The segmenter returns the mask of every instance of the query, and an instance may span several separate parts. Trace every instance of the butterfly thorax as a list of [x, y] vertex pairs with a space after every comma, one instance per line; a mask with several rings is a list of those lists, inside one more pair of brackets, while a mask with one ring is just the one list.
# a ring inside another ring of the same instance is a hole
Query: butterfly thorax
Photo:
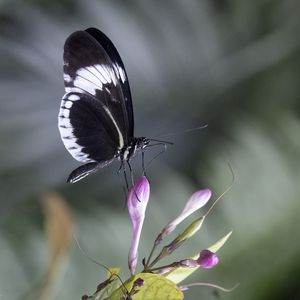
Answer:
[[120, 150], [119, 158], [121, 161], [126, 160], [128, 161], [129, 160], [135, 156], [139, 151], [145, 148], [146, 148], [150, 141], [147, 138], [143, 137], [139, 137], [135, 138], [132, 138], [127, 145], [123, 145], [125, 146]]

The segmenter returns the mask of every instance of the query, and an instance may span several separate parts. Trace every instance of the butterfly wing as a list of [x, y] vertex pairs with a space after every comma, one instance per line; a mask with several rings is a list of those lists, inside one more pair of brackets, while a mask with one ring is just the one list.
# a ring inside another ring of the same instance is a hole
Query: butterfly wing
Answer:
[[[113, 54], [108, 55], [109, 49], [106, 45], [103, 47], [100, 43], [93, 35], [86, 31], [77, 31], [70, 35], [65, 44], [64, 51], [64, 80], [66, 93], [62, 100], [59, 116], [59, 128], [61, 136], [65, 146], [74, 158], [82, 162], [105, 162], [110, 161], [118, 155], [120, 149], [127, 144], [133, 133], [133, 120], [132, 107], [129, 86], [125, 81], [126, 73], [122, 72], [124, 67], [119, 56], [115, 61], [112, 56], [118, 52], [114, 47]], [[126, 98], [125, 102], [124, 91], [128, 90]]]
[[111, 120], [103, 105], [99, 105], [98, 100], [87, 94], [70, 92], [63, 96], [59, 114], [59, 128], [62, 140], [66, 148], [74, 158], [81, 162], [100, 162], [112, 159], [116, 153], [118, 145], [118, 136], [115, 132], [115, 125]]
[[67, 182], [72, 183], [74, 183], [95, 172], [104, 167], [112, 162], [112, 160], [107, 160], [109, 161], [101, 162], [103, 163], [91, 162], [86, 164], [79, 167], [72, 171], [67, 180]]
[[127, 74], [123, 63], [119, 54], [117, 50], [111, 41], [104, 33], [99, 30], [95, 28], [89, 28], [85, 30], [85, 31], [92, 35], [99, 43], [104, 49], [109, 56], [112, 62], [117, 73], [119, 73], [120, 83], [123, 93], [129, 124], [130, 137], [134, 137], [134, 121], [132, 101], [130, 88]]

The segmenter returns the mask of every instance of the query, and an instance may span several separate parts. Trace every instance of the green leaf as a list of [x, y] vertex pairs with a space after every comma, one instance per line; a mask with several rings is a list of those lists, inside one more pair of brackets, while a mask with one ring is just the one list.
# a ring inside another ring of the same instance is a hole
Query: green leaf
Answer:
[[[200, 267], [190, 268], [185, 268], [179, 267], [163, 275], [167, 278], [176, 284], [177, 284], [184, 280], [185, 279], [198, 269]], [[228, 239], [232, 233], [232, 231], [231, 231], [211, 246], [207, 248], [209, 250], [215, 253], [216, 252], [223, 246]], [[199, 256], [199, 252], [189, 258], [192, 259], [197, 259]]]
[[231, 231], [223, 237], [214, 244], [207, 248], [209, 250], [212, 252], [216, 253], [226, 242], [231, 235], [232, 233], [232, 231]]
[[[132, 296], [132, 300], [183, 300], [183, 294], [176, 284], [169, 280], [163, 276], [157, 274], [145, 273], [140, 273], [130, 278], [127, 282], [125, 282], [126, 289], [129, 291], [131, 290], [134, 282], [139, 278], [144, 279], [144, 286], [137, 288], [137, 293]], [[126, 297], [126, 294], [124, 294], [124, 288], [125, 287], [121, 286], [107, 299], [112, 300], [119, 300]]]

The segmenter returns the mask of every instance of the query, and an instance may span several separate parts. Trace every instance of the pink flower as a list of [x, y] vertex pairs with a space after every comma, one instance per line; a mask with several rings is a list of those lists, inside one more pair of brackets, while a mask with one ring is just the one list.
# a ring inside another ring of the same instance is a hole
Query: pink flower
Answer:
[[197, 263], [203, 268], [208, 269], [212, 268], [219, 263], [219, 259], [216, 254], [208, 250], [202, 250], [200, 254], [198, 260], [197, 258]]
[[129, 213], [133, 226], [133, 237], [129, 253], [128, 260], [128, 265], [130, 270], [133, 275], [136, 268], [138, 257], [138, 247], [142, 228], [145, 216], [145, 213], [149, 198], [150, 194], [150, 186], [149, 182], [145, 176], [140, 178], [130, 190], [128, 195], [127, 204], [128, 209]]
[[196, 192], [192, 195], [186, 204], [184, 208], [177, 218], [175, 219], [164, 228], [161, 234], [160, 239], [174, 231], [177, 226], [191, 214], [205, 205], [211, 197], [212, 193], [209, 189], [204, 189]]

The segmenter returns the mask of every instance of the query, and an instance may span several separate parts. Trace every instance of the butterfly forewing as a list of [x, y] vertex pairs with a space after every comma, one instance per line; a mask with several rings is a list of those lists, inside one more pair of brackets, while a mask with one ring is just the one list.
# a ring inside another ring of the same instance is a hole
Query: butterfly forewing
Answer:
[[132, 106], [130, 92], [125, 70], [120, 58], [113, 62], [113, 56], [119, 56], [114, 46], [112, 53], [108, 53], [111, 46], [107, 47], [107, 42], [103, 48], [104, 41], [98, 40], [89, 33], [85, 31], [77, 31], [70, 36], [65, 43], [64, 52], [64, 78], [66, 93], [62, 100], [59, 116], [59, 127], [62, 139], [66, 147], [74, 158], [82, 162], [98, 162], [109, 161], [115, 157], [123, 146], [127, 144], [133, 133], [133, 121]]
[[125, 102], [126, 110], [129, 122], [129, 128], [130, 136], [133, 137], [134, 133], [134, 123], [133, 110], [131, 94], [128, 78], [124, 65], [119, 54], [117, 50], [109, 38], [103, 33], [99, 30], [95, 28], [89, 28], [85, 30], [94, 37], [102, 46], [110, 58], [113, 64], [114, 68], [119, 75], [120, 82], [122, 89]]

